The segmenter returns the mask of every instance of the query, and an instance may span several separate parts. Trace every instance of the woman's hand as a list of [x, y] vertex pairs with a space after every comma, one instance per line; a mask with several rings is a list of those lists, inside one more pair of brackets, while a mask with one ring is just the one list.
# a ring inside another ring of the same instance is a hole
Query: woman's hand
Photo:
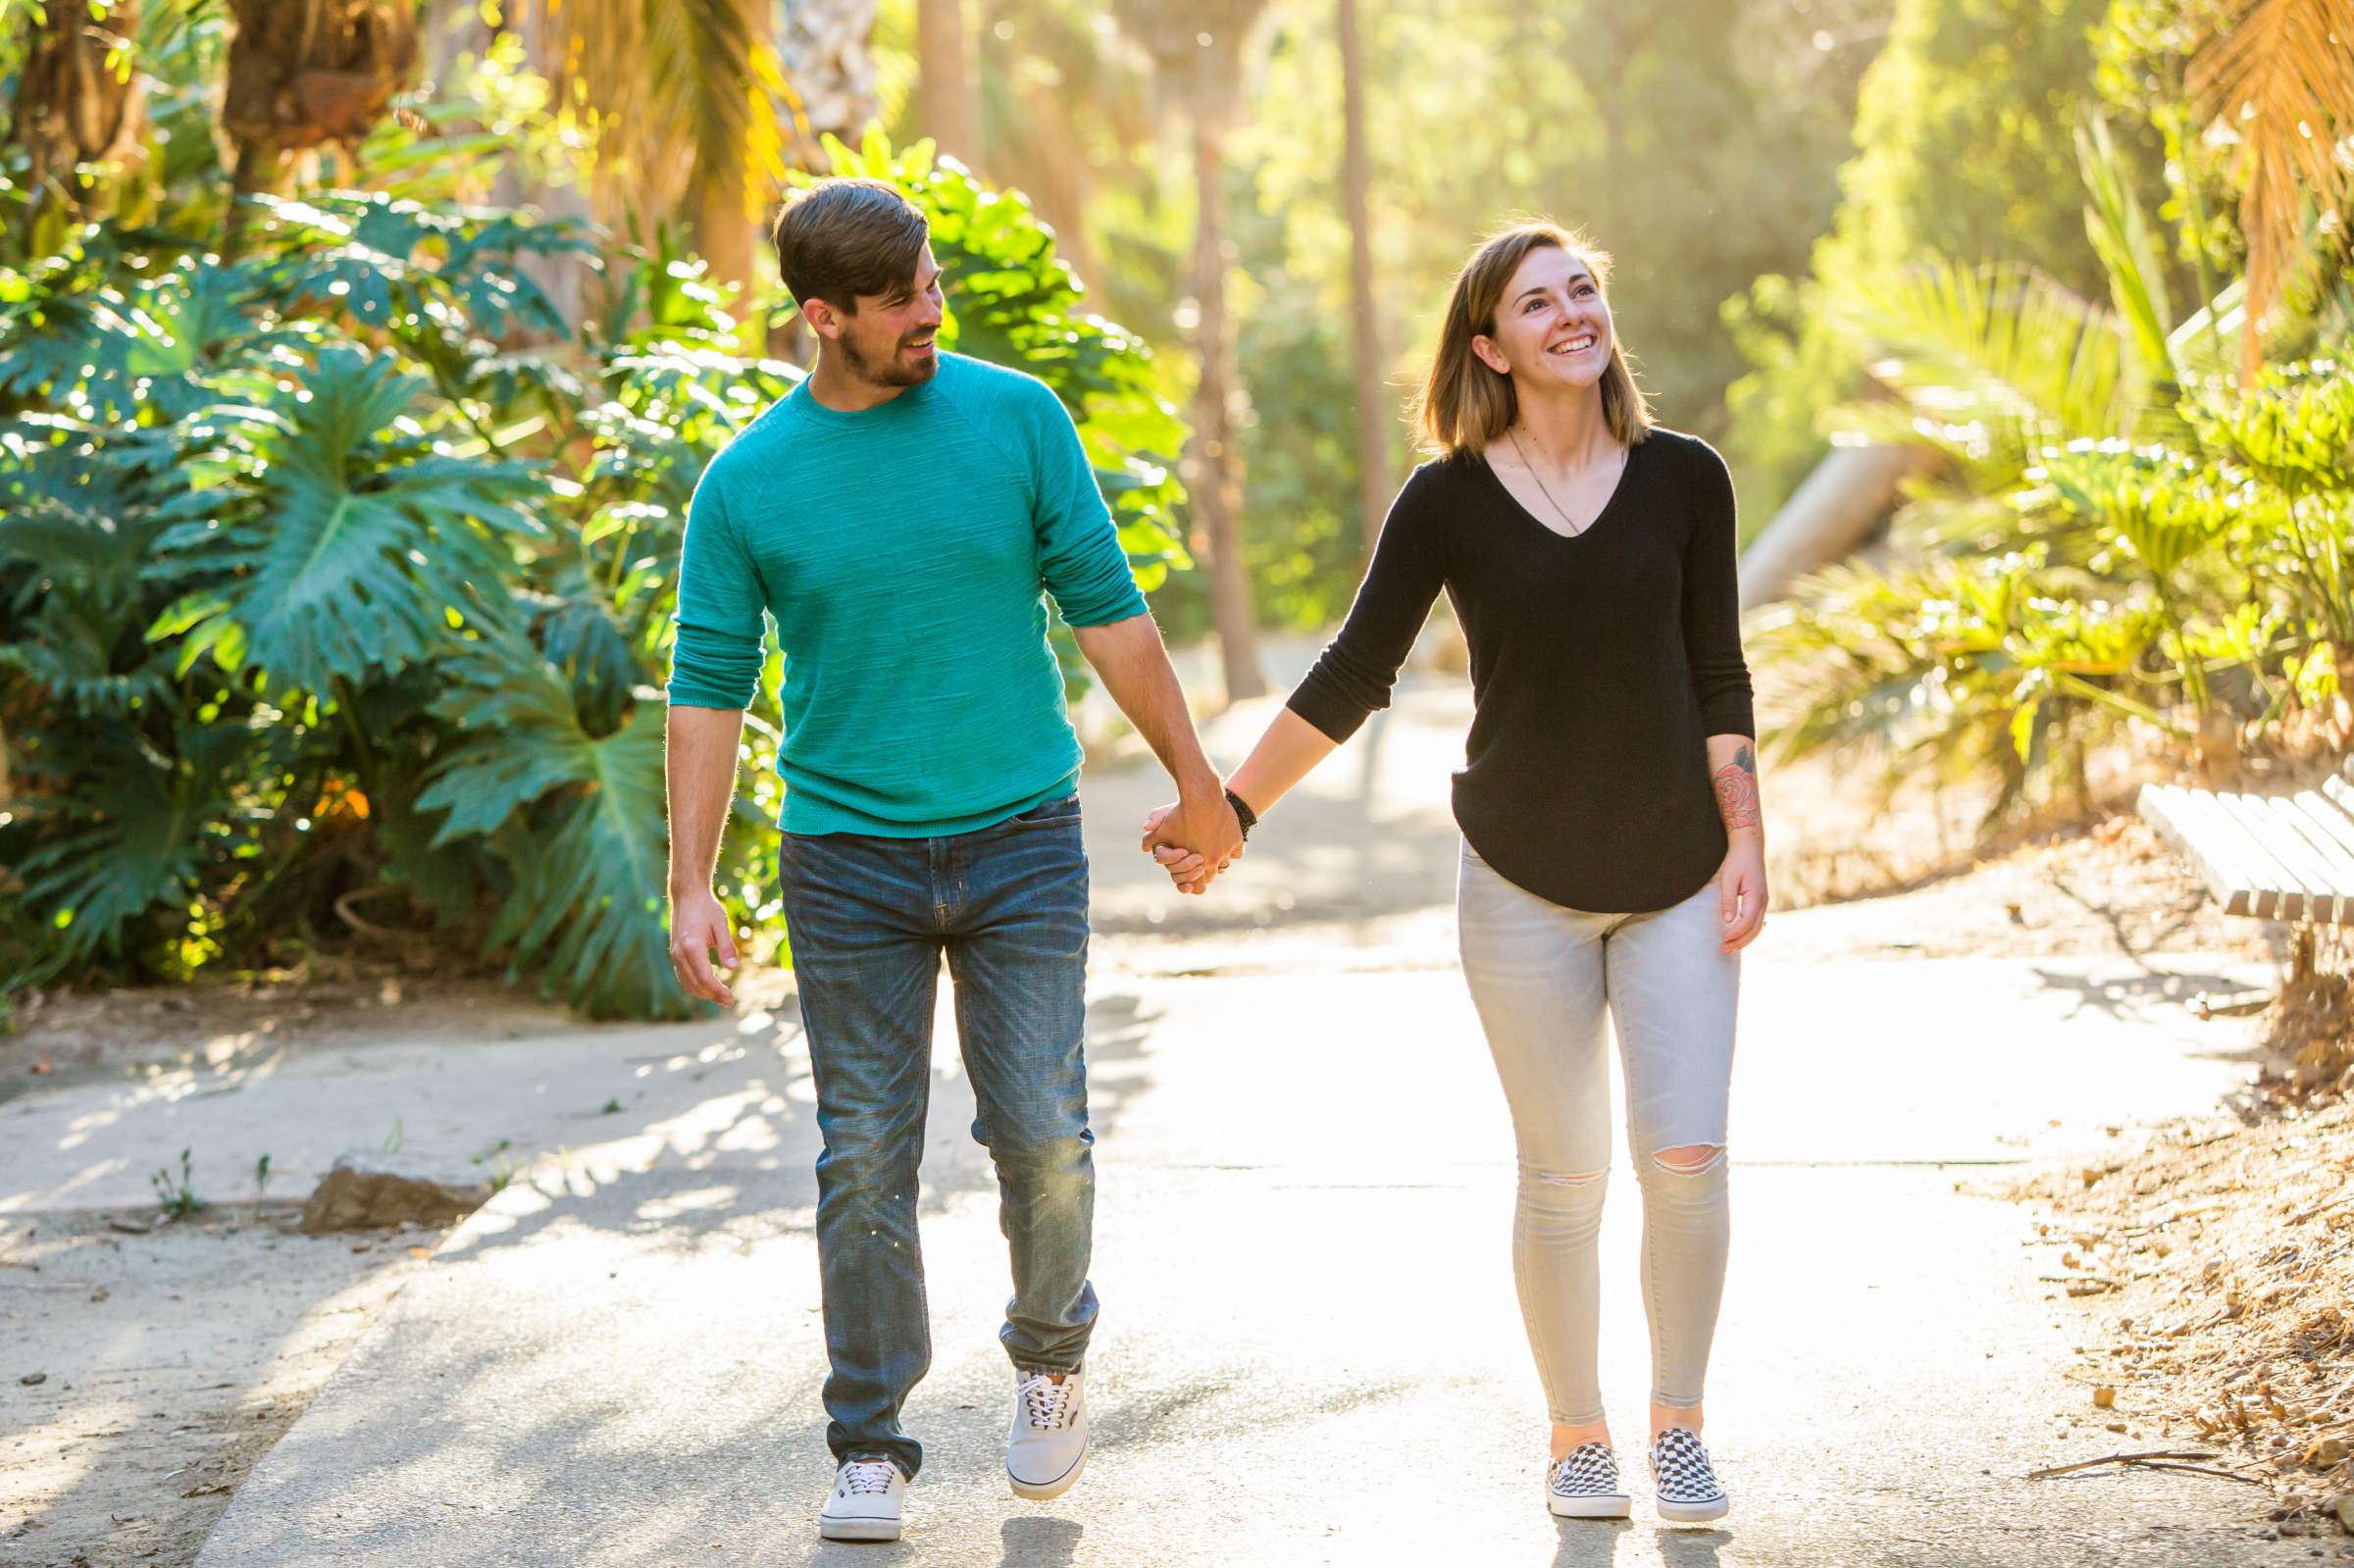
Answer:
[[1179, 810], [1178, 804], [1172, 803], [1151, 811], [1143, 823], [1141, 848], [1151, 854], [1170, 876], [1175, 886], [1181, 893], [1203, 893], [1218, 872], [1207, 865], [1204, 857], [1172, 844], [1154, 842], [1165, 821]]
[[1715, 879], [1720, 900], [1720, 951], [1730, 954], [1747, 945], [1762, 930], [1768, 900], [1763, 847], [1752, 835], [1734, 836]]

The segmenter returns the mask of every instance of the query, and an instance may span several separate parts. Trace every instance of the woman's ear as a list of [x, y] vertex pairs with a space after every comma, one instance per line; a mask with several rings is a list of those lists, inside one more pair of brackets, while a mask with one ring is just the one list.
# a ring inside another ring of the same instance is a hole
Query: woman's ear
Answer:
[[1470, 343], [1473, 353], [1490, 369], [1500, 375], [1510, 375], [1510, 363], [1492, 338], [1484, 334], [1474, 334]]

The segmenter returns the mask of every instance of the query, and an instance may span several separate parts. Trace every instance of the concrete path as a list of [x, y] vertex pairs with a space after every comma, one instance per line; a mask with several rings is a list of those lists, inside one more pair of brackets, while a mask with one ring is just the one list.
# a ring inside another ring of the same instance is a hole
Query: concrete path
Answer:
[[[2013, 1132], [2108, 1113], [2072, 1073], [2003, 1121], [1985, 1096], [1956, 1104], [1910, 1091], [1904, 1136], [1866, 1137], [1873, 1095], [1841, 1069], [1809, 1074], [1807, 1042], [1868, 1027], [1884, 993], [1851, 1010], [1832, 976], [1804, 1032], [1754, 1015], [1743, 1061], [1738, 1249], [1711, 1398], [1716, 1449], [1741, 1504], [1722, 1531], [1554, 1526], [1536, 1497], [1541, 1412], [1505, 1263], [1510, 1178], [1505, 1119], [1458, 986], [1442, 973], [1309, 982], [1187, 980], [1107, 985], [1094, 1004], [1103, 1328], [1094, 1357], [1101, 1451], [1081, 1490], [1044, 1509], [1007, 1496], [997, 1471], [1008, 1385], [992, 1331], [1006, 1286], [992, 1186], [951, 1058], [937, 1073], [924, 1211], [938, 1359], [910, 1413], [932, 1449], [906, 1544], [884, 1550], [819, 1546], [809, 1521], [825, 1490], [807, 1064], [787, 1022], [726, 1042], [691, 1109], [508, 1190], [457, 1234], [247, 1483], [199, 1560], [204, 1568], [329, 1561], [382, 1565], [886, 1561], [990, 1564], [1555, 1562], [1559, 1564], [2220, 1562], [2287, 1560], [2253, 1537], [2241, 1489], [2180, 1477], [2027, 1485], [2024, 1469], [2108, 1450], [2084, 1391], [2065, 1382], [2066, 1314], [2045, 1300], [2020, 1209], [1956, 1192], [1958, 1171], [1926, 1162], [1999, 1157]], [[1985, 1032], [1975, 1071], [2023, 1088], [2090, 1024], [2051, 990], [1999, 991], [1984, 965], [1946, 975], [1912, 973], [1922, 1013], [1969, 1008]], [[1611, 1400], [1622, 1432], [1641, 1423], [1645, 1366], [1634, 1279], [1631, 1182], [1619, 1181], [1609, 1225]], [[2147, 1065], [2191, 1078], [2199, 1059], [2152, 1029]], [[1950, 1037], [1872, 1072], [1892, 1087], [1952, 1050]], [[1785, 1075], [1824, 1089], [1757, 1104], [1758, 1094]]]
[[[1509, 1274], [1510, 1126], [1453, 959], [1443, 779], [1458, 713], [1444, 690], [1404, 703], [1377, 743], [1336, 764], [1210, 900], [1171, 901], [1127, 844], [1158, 788], [1143, 772], [1090, 781], [1100, 929], [1089, 1026], [1100, 1188], [1096, 1277], [1106, 1305], [1091, 1362], [1100, 1450], [1080, 1489], [1044, 1507], [1010, 1497], [998, 1470], [1010, 1379], [993, 1332], [1008, 1286], [994, 1185], [944, 1015], [923, 1196], [936, 1361], [909, 1413], [930, 1453], [898, 1546], [823, 1546], [811, 1525], [831, 1477], [823, 1450], [809, 1067], [792, 1009], [667, 1030], [585, 1030], [501, 1041], [389, 1040], [332, 1073], [279, 1069], [228, 1092], [113, 1100], [89, 1085], [0, 1106], [0, 1208], [103, 1192], [107, 1138], [143, 1150], [166, 1126], [234, 1168], [241, 1145], [310, 1109], [372, 1143], [388, 1114], [438, 1149], [555, 1146], [446, 1242], [236, 1494], [200, 1567], [915, 1563], [1049, 1568], [1082, 1564], [2169, 1564], [2309, 1562], [2309, 1543], [2263, 1542], [2255, 1490], [2179, 1475], [2024, 1483], [2021, 1472], [2139, 1442], [2104, 1431], [2067, 1363], [2076, 1310], [2047, 1298], [2022, 1209], [1959, 1190], [2031, 1157], [2095, 1155], [2126, 1121], [2204, 1110], [2247, 1075], [2237, 1025], [2194, 1021], [2179, 997], [2262, 981], [2264, 971], [2216, 961], [1821, 958], [1808, 932], [1854, 911], [1778, 917], [1749, 966], [1734, 1123], [1736, 1251], [1711, 1391], [1711, 1441], [1737, 1503], [1722, 1529], [1660, 1531], [1640, 1491], [1633, 1524], [1557, 1526], [1539, 1497], [1544, 1421]], [[1633, 1257], [1639, 1219], [1622, 1150], [1607, 1225], [1606, 1382], [1621, 1440], [1640, 1437], [1647, 1366]]]

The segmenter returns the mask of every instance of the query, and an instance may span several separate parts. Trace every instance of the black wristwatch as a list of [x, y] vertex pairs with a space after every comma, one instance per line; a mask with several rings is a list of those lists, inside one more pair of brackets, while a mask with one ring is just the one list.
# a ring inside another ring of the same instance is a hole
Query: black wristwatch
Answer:
[[1225, 799], [1236, 815], [1246, 841], [1257, 820], [1255, 813], [1229, 787], [1224, 791]]

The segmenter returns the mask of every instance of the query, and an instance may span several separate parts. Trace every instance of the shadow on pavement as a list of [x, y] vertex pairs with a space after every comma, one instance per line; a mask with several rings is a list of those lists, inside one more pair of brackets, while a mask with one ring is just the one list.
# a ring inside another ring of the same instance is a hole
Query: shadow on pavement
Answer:
[[[245, 1482], [200, 1562], [400, 1561], [430, 1539], [434, 1565], [516, 1562], [517, 1535], [590, 1543], [595, 1561], [770, 1560], [815, 1541], [811, 1499], [827, 1469], [820, 1391], [826, 1370], [814, 1253], [815, 1157], [820, 1144], [801, 1026], [788, 1009], [714, 1039], [707, 1026], [645, 1061], [628, 1134], [539, 1162], [463, 1226], [337, 1372], [311, 1412]], [[972, 1106], [951, 1034], [945, 1027], [935, 1046], [920, 1213], [927, 1220], [996, 1189], [994, 1165], [970, 1136]], [[1154, 1081], [1142, 1062], [1153, 1014], [1135, 993], [1097, 995], [1088, 1008], [1092, 1125], [1106, 1135]], [[946, 1355], [951, 1370], [918, 1388], [924, 1437], [965, 1454], [994, 1454], [1002, 1441], [1004, 1362]], [[1007, 1532], [1007, 1561], [1067, 1564], [1078, 1527], [1042, 1519]], [[1001, 1277], [1004, 1248], [994, 1228], [948, 1227], [946, 1246], [992, 1247]], [[936, 1273], [971, 1275], [974, 1263], [953, 1255]], [[998, 1310], [998, 1296], [949, 1308]], [[858, 1561], [895, 1560], [864, 1547]]]

